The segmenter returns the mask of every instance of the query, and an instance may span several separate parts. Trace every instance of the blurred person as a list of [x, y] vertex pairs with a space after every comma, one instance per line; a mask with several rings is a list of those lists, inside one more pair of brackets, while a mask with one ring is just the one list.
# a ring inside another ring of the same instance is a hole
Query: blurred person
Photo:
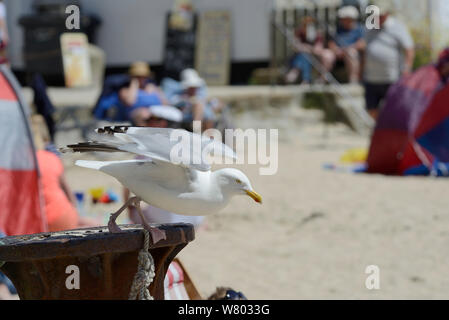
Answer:
[[119, 100], [126, 106], [126, 110], [129, 119], [137, 126], [145, 126], [146, 119], [150, 117], [148, 106], [167, 104], [163, 94], [151, 79], [151, 71], [149, 65], [144, 62], [139, 61], [132, 64], [128, 72], [131, 79], [129, 86], [119, 89]]
[[45, 212], [47, 219], [48, 228], [51, 232], [74, 229], [81, 227], [91, 227], [101, 225], [98, 221], [84, 217], [80, 217], [76, 209], [76, 199], [64, 176], [64, 168], [62, 162], [58, 156], [53, 152], [45, 150], [47, 144], [50, 140], [49, 134], [42, 116], [33, 116], [31, 121], [34, 141], [36, 149], [36, 155], [39, 167], [40, 179], [42, 187]]
[[360, 64], [361, 54], [365, 47], [364, 35], [364, 31], [361, 25], [357, 21], [359, 18], [359, 11], [353, 6], [344, 6], [338, 10], [339, 24], [335, 35], [329, 43], [329, 48], [332, 52], [334, 54], [332, 58], [332, 64], [333, 66], [336, 60], [343, 60], [348, 74], [350, 83], [358, 83], [360, 80]]
[[190, 124], [194, 121], [201, 121], [203, 131], [214, 127], [216, 119], [215, 111], [216, 105], [208, 102], [206, 91], [206, 83], [198, 74], [196, 70], [189, 68], [182, 71], [180, 76], [181, 80], [181, 85], [182, 91], [173, 98], [174, 103], [183, 113], [183, 122]]
[[8, 62], [6, 51], [6, 49], [9, 43], [9, 35], [7, 26], [6, 11], [6, 7], [2, 0], [0, 0], [0, 64], [7, 64]]
[[380, 25], [380, 29], [375, 29], [367, 30], [365, 39], [366, 43], [364, 72], [363, 77], [365, 89], [365, 98], [368, 111], [373, 118], [377, 120], [379, 109], [391, 85], [398, 81], [403, 76], [409, 74], [412, 70], [415, 53], [414, 48], [414, 42], [406, 26], [392, 15], [393, 8], [391, 1], [382, 1], [378, 0], [375, 4], [379, 7], [380, 11], [379, 21]]
[[311, 17], [304, 17], [295, 33], [297, 44], [295, 47], [296, 53], [292, 59], [290, 66], [291, 68], [285, 77], [285, 81], [290, 84], [295, 83], [300, 75], [302, 76], [302, 83], [306, 84], [310, 84], [312, 80], [312, 65], [310, 61], [311, 54], [317, 57], [328, 72], [333, 67], [333, 53], [328, 49], [324, 48], [324, 42], [323, 37], [319, 31], [316, 28], [314, 24], [315, 20]]

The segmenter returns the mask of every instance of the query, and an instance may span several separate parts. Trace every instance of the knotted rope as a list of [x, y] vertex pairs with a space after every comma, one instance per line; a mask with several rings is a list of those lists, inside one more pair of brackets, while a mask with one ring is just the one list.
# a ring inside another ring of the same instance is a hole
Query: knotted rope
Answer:
[[129, 300], [151, 300], [155, 299], [150, 295], [148, 288], [153, 281], [155, 275], [155, 271], [154, 260], [149, 251], [149, 232], [144, 229], [144, 247], [139, 251], [138, 260], [138, 268], [137, 272], [134, 277], [133, 281], [129, 295]]

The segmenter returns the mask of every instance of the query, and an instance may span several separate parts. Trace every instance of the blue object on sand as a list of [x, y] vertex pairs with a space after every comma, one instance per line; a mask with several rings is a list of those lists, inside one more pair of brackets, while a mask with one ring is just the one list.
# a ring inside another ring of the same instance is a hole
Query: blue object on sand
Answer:
[[119, 198], [117, 194], [110, 190], [107, 193], [111, 202], [118, 202], [119, 200]]

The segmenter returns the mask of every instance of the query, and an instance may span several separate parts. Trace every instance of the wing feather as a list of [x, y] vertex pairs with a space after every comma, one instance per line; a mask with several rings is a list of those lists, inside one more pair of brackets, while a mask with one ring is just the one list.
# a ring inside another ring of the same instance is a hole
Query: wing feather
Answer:
[[179, 129], [140, 127], [105, 127], [95, 130], [99, 135], [99, 141], [80, 143], [73, 145], [68, 145], [67, 148], [61, 149], [62, 152], [72, 151], [77, 152], [102, 151], [107, 152], [127, 152], [178, 165], [193, 168], [202, 171], [209, 171], [211, 167], [207, 157], [211, 155], [237, 159], [234, 151], [226, 145], [220, 142], [198, 134]]

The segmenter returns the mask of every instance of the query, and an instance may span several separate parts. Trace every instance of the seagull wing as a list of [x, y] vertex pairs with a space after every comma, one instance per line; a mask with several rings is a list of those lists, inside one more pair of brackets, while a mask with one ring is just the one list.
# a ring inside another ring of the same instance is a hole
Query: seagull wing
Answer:
[[176, 165], [169, 162], [148, 159], [140, 160], [108, 161], [93, 161], [79, 160], [75, 162], [77, 166], [98, 170], [108, 174], [116, 178], [128, 187], [128, 182], [132, 182], [141, 181], [154, 183], [167, 190], [177, 193], [184, 193], [191, 192], [193, 183], [197, 179], [196, 170]]
[[179, 129], [130, 127], [106, 127], [96, 130], [100, 137], [99, 141], [81, 143], [74, 145], [70, 145], [61, 151], [65, 152], [69, 150], [76, 152], [101, 151], [112, 152], [128, 152], [154, 159], [196, 169], [202, 171], [209, 171], [211, 167], [207, 157], [211, 155], [233, 158], [236, 158], [234, 151], [226, 145], [218, 141], [208, 138], [204, 136]]

